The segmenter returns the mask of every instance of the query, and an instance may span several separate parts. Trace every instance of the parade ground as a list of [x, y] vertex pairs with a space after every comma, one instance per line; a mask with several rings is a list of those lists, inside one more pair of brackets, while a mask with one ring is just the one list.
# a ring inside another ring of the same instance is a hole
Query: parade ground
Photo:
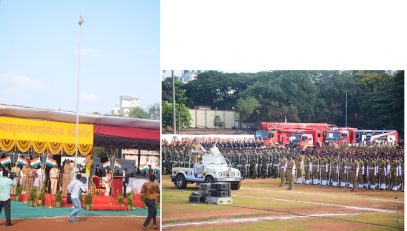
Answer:
[[[72, 208], [56, 208], [38, 207], [32, 208], [28, 207], [26, 203], [20, 202], [12, 202], [11, 207], [11, 214], [13, 226], [9, 227], [4, 227], [4, 230], [35, 230], [48, 231], [83, 230], [142, 230], [142, 225], [147, 215], [147, 209], [136, 208], [132, 211], [92, 211], [82, 209], [78, 216], [78, 224], [70, 224], [66, 216], [66, 215]], [[0, 219], [0, 226], [4, 226], [4, 211], [3, 209]], [[160, 224], [159, 215], [161, 210], [157, 210], [157, 223]], [[152, 221], [147, 230], [153, 230]]]
[[170, 176], [166, 174], [163, 178], [163, 206], [163, 230], [224, 230], [232, 228], [234, 230], [358, 230], [397, 230], [398, 226], [403, 230], [404, 224], [404, 193], [387, 191], [361, 189], [356, 192], [350, 192], [351, 189], [305, 185], [294, 185], [294, 190], [287, 190], [288, 186], [278, 187], [280, 179], [248, 179], [243, 181], [240, 190], [232, 191], [233, 205], [214, 205], [189, 203], [188, 198], [191, 193], [200, 189], [194, 184], [189, 184], [185, 190], [178, 190], [171, 181]]

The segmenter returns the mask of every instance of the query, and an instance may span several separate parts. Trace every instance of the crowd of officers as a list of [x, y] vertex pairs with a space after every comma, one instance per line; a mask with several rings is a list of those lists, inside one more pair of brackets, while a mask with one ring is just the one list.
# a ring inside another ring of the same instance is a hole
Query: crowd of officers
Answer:
[[[68, 191], [67, 188], [70, 182], [74, 179], [76, 175], [80, 170], [74, 167], [73, 161], [65, 160], [60, 168], [57, 163], [57, 165], [51, 168], [44, 165], [41, 165], [37, 167], [33, 167], [29, 164], [24, 165], [18, 164], [8, 164], [5, 166], [1, 166], [4, 171], [8, 171], [15, 174], [17, 182], [17, 185], [11, 189], [11, 195], [16, 195], [16, 188], [21, 185], [23, 194], [30, 193], [33, 188], [39, 190], [46, 187], [46, 191], [55, 194], [59, 191], [61, 191], [62, 195], [66, 196]], [[30, 161], [30, 157], [27, 157], [28, 161]]]
[[186, 139], [168, 141], [162, 140], [163, 174], [170, 174], [173, 166], [180, 167], [188, 167], [191, 156], [190, 152], [192, 143], [199, 142], [204, 150], [209, 150], [214, 144], [230, 163], [232, 167], [239, 169], [243, 178], [267, 178], [272, 177], [281, 179], [281, 186], [288, 182], [290, 190], [296, 184], [317, 185], [339, 187], [348, 187], [355, 191], [359, 188], [398, 190], [404, 191], [403, 177], [404, 173], [404, 149], [399, 147], [357, 146], [349, 146], [337, 147], [329, 146], [301, 149], [290, 147], [267, 145], [261, 140], [249, 139], [238, 140], [230, 139], [209, 138], [193, 139]]

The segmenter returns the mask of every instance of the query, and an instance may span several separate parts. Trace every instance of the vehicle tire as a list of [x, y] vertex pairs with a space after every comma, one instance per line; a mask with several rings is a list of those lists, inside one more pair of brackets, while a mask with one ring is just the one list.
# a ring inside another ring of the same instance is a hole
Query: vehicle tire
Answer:
[[178, 174], [175, 179], [175, 184], [178, 189], [185, 189], [187, 185], [187, 182], [184, 175], [182, 174]]
[[206, 176], [204, 182], [205, 183], [213, 183], [214, 182], [214, 178], [213, 177], [209, 175], [210, 176]]
[[241, 181], [235, 181], [237, 182], [232, 182], [231, 187], [232, 190], [239, 190], [241, 186]]

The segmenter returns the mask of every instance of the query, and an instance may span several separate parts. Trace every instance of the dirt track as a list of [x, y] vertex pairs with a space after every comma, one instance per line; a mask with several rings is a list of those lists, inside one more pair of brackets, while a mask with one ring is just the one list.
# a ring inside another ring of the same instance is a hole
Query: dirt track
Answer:
[[[12, 219], [13, 226], [7, 227], [4, 226], [4, 218], [0, 222], [0, 230], [15, 230], [21, 231], [25, 230], [42, 231], [73, 231], [71, 230], [80, 231], [108, 231], [112, 230], [121, 231], [127, 231], [142, 230], [142, 225], [146, 217], [78, 217], [78, 224], [70, 224], [66, 217], [53, 217], [51, 218], [30, 218]], [[147, 230], [154, 230], [151, 221], [149, 226]], [[159, 219], [157, 219], [158, 227], [160, 223]]]

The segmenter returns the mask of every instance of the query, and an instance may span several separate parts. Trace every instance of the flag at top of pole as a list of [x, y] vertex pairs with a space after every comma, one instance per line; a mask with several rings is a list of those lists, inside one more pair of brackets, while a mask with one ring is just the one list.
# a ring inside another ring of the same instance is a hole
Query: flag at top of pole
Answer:
[[78, 23], [80, 27], [84, 22], [84, 19], [81, 15]]

